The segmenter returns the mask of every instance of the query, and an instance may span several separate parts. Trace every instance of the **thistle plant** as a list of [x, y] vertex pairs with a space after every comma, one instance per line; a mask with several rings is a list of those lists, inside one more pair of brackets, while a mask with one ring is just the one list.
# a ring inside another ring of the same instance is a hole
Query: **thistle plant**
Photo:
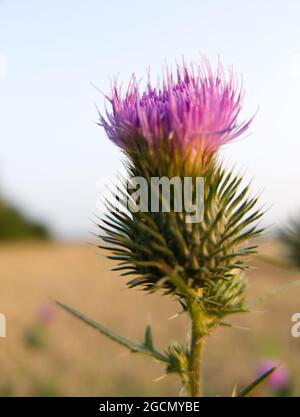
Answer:
[[[107, 256], [118, 264], [112, 269], [120, 272], [122, 276], [130, 276], [127, 286], [141, 288], [149, 293], [158, 292], [177, 301], [181, 312], [189, 317], [191, 325], [191, 336], [188, 344], [171, 343], [164, 352], [160, 352], [154, 347], [151, 328], [147, 327], [144, 341], [139, 344], [116, 334], [65, 305], [61, 304], [67, 310], [107, 336], [133, 351], [144, 353], [163, 363], [167, 373], [175, 372], [179, 375], [187, 395], [198, 396], [202, 395], [201, 376], [203, 347], [212, 330], [219, 326], [231, 326], [225, 319], [234, 314], [247, 312], [245, 271], [249, 268], [248, 257], [255, 252], [256, 246], [248, 242], [263, 231], [256, 226], [262, 214], [256, 207], [257, 198], [249, 196], [249, 185], [243, 186], [243, 177], [224, 165], [219, 154], [220, 147], [231, 142], [246, 132], [252, 120], [239, 122], [243, 94], [243, 90], [231, 70], [227, 75], [221, 65], [214, 72], [207, 60], [203, 59], [200, 64], [188, 66], [184, 63], [178, 67], [175, 75], [167, 68], [161, 86], [154, 87], [149, 80], [144, 92], [133, 75], [124, 96], [117, 80], [113, 84], [111, 94], [106, 98], [112, 108], [99, 116], [99, 124], [104, 128], [109, 139], [120, 148], [125, 156], [125, 165], [130, 185], [123, 181], [115, 202], [107, 201], [108, 212], [104, 215], [99, 225], [101, 242], [99, 246], [107, 251]], [[143, 178], [147, 187], [143, 189], [149, 197], [153, 178], [181, 179], [190, 178], [192, 182], [190, 200], [197, 211], [197, 178], [203, 178], [203, 215], [199, 221], [190, 221], [191, 212], [185, 207], [179, 211], [174, 209], [177, 198], [183, 199], [184, 188], [181, 195], [166, 194], [159, 188], [155, 190], [160, 209], [152, 211], [151, 201], [144, 202], [141, 210], [141, 193], [137, 200], [131, 178]], [[271, 373], [272, 369], [260, 378], [260, 382]], [[168, 203], [171, 210], [162, 210]], [[253, 384], [244, 393], [251, 391]]]

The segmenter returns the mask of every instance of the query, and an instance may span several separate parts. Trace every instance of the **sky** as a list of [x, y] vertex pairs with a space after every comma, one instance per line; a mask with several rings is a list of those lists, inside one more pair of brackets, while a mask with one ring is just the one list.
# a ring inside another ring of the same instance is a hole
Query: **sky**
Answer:
[[166, 62], [173, 64], [184, 56], [187, 61], [199, 61], [203, 53], [215, 64], [219, 55], [225, 69], [233, 66], [236, 73], [242, 77], [245, 89], [244, 107], [241, 120], [249, 118], [257, 111], [249, 135], [227, 146], [221, 153], [227, 161], [246, 171], [246, 176], [253, 179], [253, 191], [262, 193], [261, 202], [268, 210], [264, 222], [274, 230], [300, 211], [300, 134], [299, 130], [300, 110], [300, 1], [255, 0], [248, 2], [233, 0], [160, 0], [144, 1], [140, 0], [76, 1], [0, 0], [0, 191], [30, 216], [46, 223], [57, 237], [66, 239], [86, 236], [92, 228], [92, 219], [97, 209], [99, 185], [115, 175], [121, 167], [121, 156], [118, 150], [106, 137], [102, 128], [97, 125], [97, 114], [95, 103], [102, 111], [105, 106], [104, 97], [98, 90], [109, 92], [111, 76], [117, 75], [126, 83], [134, 71], [138, 78], [146, 77], [150, 65], [154, 80]]

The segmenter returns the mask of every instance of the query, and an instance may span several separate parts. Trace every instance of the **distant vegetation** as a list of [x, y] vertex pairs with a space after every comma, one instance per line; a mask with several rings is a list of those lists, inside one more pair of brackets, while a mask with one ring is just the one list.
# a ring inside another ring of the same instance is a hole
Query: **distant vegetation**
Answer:
[[39, 223], [31, 220], [27, 218], [16, 208], [12, 206], [2, 199], [0, 199], [0, 241], [9, 240], [39, 239], [49, 239], [50, 235], [46, 227]]

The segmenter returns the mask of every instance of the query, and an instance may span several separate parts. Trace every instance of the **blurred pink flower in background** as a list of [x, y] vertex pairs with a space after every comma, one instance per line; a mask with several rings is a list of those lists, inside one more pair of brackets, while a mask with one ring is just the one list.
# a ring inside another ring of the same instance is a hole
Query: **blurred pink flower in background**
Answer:
[[42, 305], [40, 309], [38, 311], [38, 316], [37, 314], [38, 321], [42, 324], [47, 324], [54, 320], [57, 314], [57, 312], [56, 305], [53, 303], [49, 303]]
[[289, 371], [286, 365], [282, 365], [278, 363], [278, 360], [270, 358], [261, 361], [258, 365], [257, 370], [257, 374], [262, 375], [275, 366], [278, 367], [266, 381], [265, 383], [270, 387], [276, 390], [281, 390], [285, 388], [289, 385], [290, 381], [290, 376]]

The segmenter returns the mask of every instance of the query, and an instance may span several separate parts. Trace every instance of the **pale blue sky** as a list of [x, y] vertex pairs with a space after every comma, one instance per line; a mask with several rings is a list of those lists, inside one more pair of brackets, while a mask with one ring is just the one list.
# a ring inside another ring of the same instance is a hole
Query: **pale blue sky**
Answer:
[[300, 2], [296, 0], [256, 0], [249, 2], [239, 0], [152, 0], [71, 1], [1, 0], [0, 5], [0, 63], [6, 60], [6, 77], [0, 67], [0, 174], [0, 186], [11, 199], [28, 213], [48, 223], [57, 234], [62, 237], [83, 236], [91, 227], [90, 218], [95, 209], [97, 178], [112, 175], [120, 168], [120, 154], [95, 124], [97, 117], [94, 103], [103, 108], [103, 97], [90, 85], [91, 81], [105, 91], [109, 91], [109, 77], [119, 72], [120, 79], [128, 80], [133, 70], [141, 78], [150, 64], [154, 77], [165, 61], [172, 63], [183, 55], [189, 60], [197, 60], [202, 53], [215, 62], [218, 53], [225, 67], [233, 65], [237, 73], [243, 75], [246, 91], [243, 117], [251, 116], [259, 105], [259, 112], [252, 126], [250, 136], [227, 147], [224, 152], [227, 159], [242, 168], [247, 168], [247, 175], [255, 178], [253, 188], [263, 192], [263, 200], [270, 209], [265, 223], [282, 224], [287, 217], [300, 209], [300, 134], [299, 130], [300, 110]]

